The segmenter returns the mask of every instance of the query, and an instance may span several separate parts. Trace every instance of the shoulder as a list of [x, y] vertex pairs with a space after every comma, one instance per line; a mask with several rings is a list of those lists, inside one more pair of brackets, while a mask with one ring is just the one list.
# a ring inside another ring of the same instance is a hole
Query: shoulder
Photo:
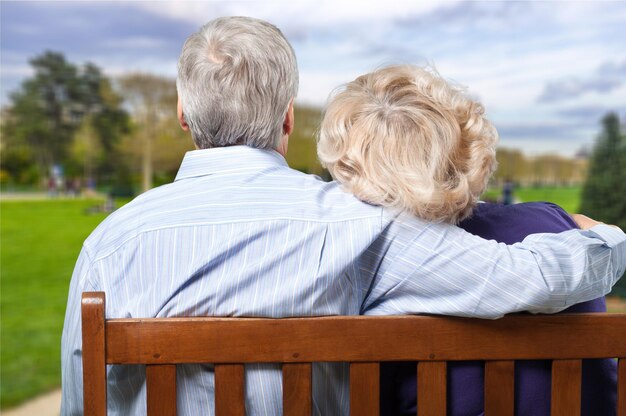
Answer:
[[547, 202], [530, 202], [521, 204], [507, 205], [484, 203], [478, 204], [471, 217], [462, 222], [459, 226], [476, 235], [510, 244], [523, 240], [527, 235], [537, 233], [557, 233], [578, 227], [571, 217], [558, 205]]
[[569, 216], [565, 210], [555, 203], [542, 201], [538, 202], [530, 202], [506, 205], [495, 203], [478, 203], [473, 213], [473, 216], [491, 216], [504, 214], [505, 215], [524, 215], [531, 214], [551, 217], [555, 216], [565, 218], [569, 218]]
[[178, 181], [146, 192], [114, 212], [101, 223], [85, 242], [91, 253], [98, 253], [97, 257], [104, 256], [143, 234], [167, 228], [190, 227], [210, 227], [220, 224], [229, 224], [251, 222], [304, 222], [320, 224], [344, 222], [367, 223], [371, 227], [380, 229], [383, 208], [364, 203], [345, 191], [335, 182], [325, 182], [315, 176], [282, 167], [254, 175], [248, 175], [236, 180], [226, 181], [219, 177], [207, 176], [188, 181]]
[[273, 183], [276, 188], [281, 191], [281, 195], [274, 195], [278, 199], [288, 199], [291, 203], [278, 208], [276, 214], [291, 217], [301, 215], [303, 220], [310, 219], [321, 222], [351, 221], [360, 218], [378, 218], [382, 216], [383, 208], [362, 201], [351, 193], [344, 189], [342, 185], [335, 181], [327, 182], [315, 175], [308, 174], [289, 168], [284, 168], [275, 172], [276, 177], [269, 177], [259, 178], [259, 180], [268, 183]]

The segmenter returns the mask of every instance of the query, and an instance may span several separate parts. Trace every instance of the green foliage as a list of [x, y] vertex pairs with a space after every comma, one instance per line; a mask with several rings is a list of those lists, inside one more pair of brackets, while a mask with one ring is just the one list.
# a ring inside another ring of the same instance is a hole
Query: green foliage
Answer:
[[182, 134], [176, 115], [177, 95], [174, 79], [141, 73], [132, 73], [119, 78], [120, 92], [130, 109], [135, 127], [131, 134], [127, 135], [121, 145], [127, 158], [134, 161], [129, 165], [141, 167], [142, 190], [145, 191], [154, 186], [154, 176], [168, 173], [172, 176], [172, 170], [177, 170], [185, 150], [193, 148], [191, 138], [187, 137], [183, 140], [174, 140]]
[[0, 151], [0, 165], [5, 173], [3, 177], [3, 182], [9, 182], [15, 184], [29, 184], [36, 183], [39, 179], [39, 173], [35, 163], [33, 153], [28, 146], [8, 146]]
[[[603, 130], [596, 142], [593, 152], [587, 178], [583, 190], [580, 211], [594, 219], [607, 223], [617, 225], [626, 231], [626, 136], [621, 131], [619, 117], [611, 112], [602, 119]], [[615, 286], [612, 293], [622, 296], [626, 296], [626, 276], [625, 274]]]
[[9, 121], [10, 140], [15, 140], [30, 146], [33, 151], [41, 174], [44, 174], [47, 167], [54, 163], [58, 163], [65, 159], [67, 147], [71, 141], [76, 122], [77, 105], [79, 97], [79, 82], [77, 68], [66, 61], [63, 55], [55, 52], [47, 52], [29, 61], [35, 72], [35, 76], [23, 82], [20, 90], [11, 95], [11, 115]]
[[597, 220], [620, 226], [622, 229], [626, 229], [626, 136], [621, 132], [619, 118], [614, 114], [609, 114], [602, 119], [603, 131], [599, 136], [594, 147], [589, 170], [582, 194], [581, 212]]
[[547, 154], [531, 157], [526, 155], [521, 151], [498, 147], [496, 157], [499, 166], [493, 176], [492, 180], [496, 183], [502, 184], [505, 180], [510, 179], [525, 186], [544, 186], [548, 185], [553, 187], [578, 185], [584, 182], [587, 164], [585, 159], [579, 158], [568, 158], [551, 154]]
[[84, 215], [85, 209], [103, 201], [67, 200], [16, 202], [4, 201], [0, 203], [1, 220], [0, 231], [3, 243], [0, 247], [0, 282], [2, 289], [0, 304], [0, 346], [1, 350], [0, 405], [3, 409], [60, 385], [60, 342], [70, 277], [83, 241], [103, 218], [104, 214]]
[[316, 108], [303, 106], [295, 106], [294, 110], [295, 122], [294, 130], [289, 139], [289, 145], [286, 159], [290, 166], [295, 169], [305, 172], [324, 176], [325, 172], [317, 157], [316, 144], [316, 137], [321, 120], [321, 110]]
[[18, 169], [7, 170], [11, 180], [18, 183], [23, 179], [22, 172], [35, 168], [40, 177], [47, 176], [49, 167], [54, 164], [63, 164], [71, 174], [78, 174], [85, 162], [73, 157], [71, 150], [75, 135], [87, 116], [106, 157], [101, 158], [95, 166], [90, 167], [89, 174], [112, 169], [115, 157], [113, 148], [120, 135], [128, 130], [128, 116], [121, 106], [121, 99], [113, 92], [109, 81], [94, 64], [89, 64], [79, 67], [67, 61], [61, 53], [47, 51], [32, 59], [30, 63], [35, 73], [33, 77], [24, 81], [18, 90], [10, 96], [11, 105], [6, 112], [2, 128], [3, 144], [3, 164], [15, 165], [18, 149], [28, 149], [28, 158], [19, 158], [21, 164]]

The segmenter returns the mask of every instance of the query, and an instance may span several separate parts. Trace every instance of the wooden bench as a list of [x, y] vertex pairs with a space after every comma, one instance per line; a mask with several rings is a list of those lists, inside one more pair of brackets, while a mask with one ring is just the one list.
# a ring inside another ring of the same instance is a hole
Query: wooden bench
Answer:
[[82, 299], [82, 324], [85, 415], [106, 415], [106, 364], [146, 364], [147, 406], [149, 415], [176, 415], [176, 363], [215, 363], [215, 406], [217, 415], [244, 415], [244, 363], [282, 363], [284, 414], [300, 416], [311, 414], [311, 362], [349, 362], [351, 415], [365, 416], [379, 414], [379, 362], [384, 361], [417, 361], [418, 391], [418, 415], [446, 415], [446, 360], [485, 360], [485, 415], [514, 415], [514, 360], [552, 359], [552, 415], [572, 416], [580, 413], [581, 383], [581, 358], [618, 358], [618, 416], [626, 416], [626, 314], [587, 314], [539, 316], [521, 315], [492, 320], [445, 317], [400, 316], [378, 317], [362, 316], [276, 319], [224, 318], [105, 319], [105, 295], [101, 292], [85, 292]]

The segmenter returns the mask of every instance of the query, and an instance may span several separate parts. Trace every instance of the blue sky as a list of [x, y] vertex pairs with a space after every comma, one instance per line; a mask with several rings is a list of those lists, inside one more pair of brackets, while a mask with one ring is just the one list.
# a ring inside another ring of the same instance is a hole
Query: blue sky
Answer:
[[9, 93], [31, 74], [28, 59], [46, 50], [61, 51], [74, 63], [94, 62], [114, 77], [134, 70], [175, 77], [177, 58], [185, 38], [208, 20], [222, 15], [247, 15], [265, 19], [280, 27], [296, 49], [301, 75], [299, 102], [322, 106], [331, 90], [363, 73], [387, 64], [402, 63], [433, 64], [444, 77], [468, 87], [470, 93], [484, 103], [488, 115], [500, 132], [502, 146], [521, 149], [530, 154], [551, 152], [571, 156], [584, 145], [591, 145], [599, 129], [599, 119], [608, 111], [616, 111], [626, 119], [626, 2], [482, 2], [336, 1], [224, 1], [48, 2], [1, 2], [0, 100], [6, 106]]

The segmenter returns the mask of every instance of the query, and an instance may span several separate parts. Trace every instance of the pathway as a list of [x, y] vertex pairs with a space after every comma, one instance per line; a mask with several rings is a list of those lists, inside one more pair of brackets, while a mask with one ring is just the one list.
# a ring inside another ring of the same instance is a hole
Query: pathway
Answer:
[[4, 416], [58, 416], [60, 412], [61, 396], [61, 390], [58, 389], [37, 397], [22, 404], [17, 407], [0, 412]]

